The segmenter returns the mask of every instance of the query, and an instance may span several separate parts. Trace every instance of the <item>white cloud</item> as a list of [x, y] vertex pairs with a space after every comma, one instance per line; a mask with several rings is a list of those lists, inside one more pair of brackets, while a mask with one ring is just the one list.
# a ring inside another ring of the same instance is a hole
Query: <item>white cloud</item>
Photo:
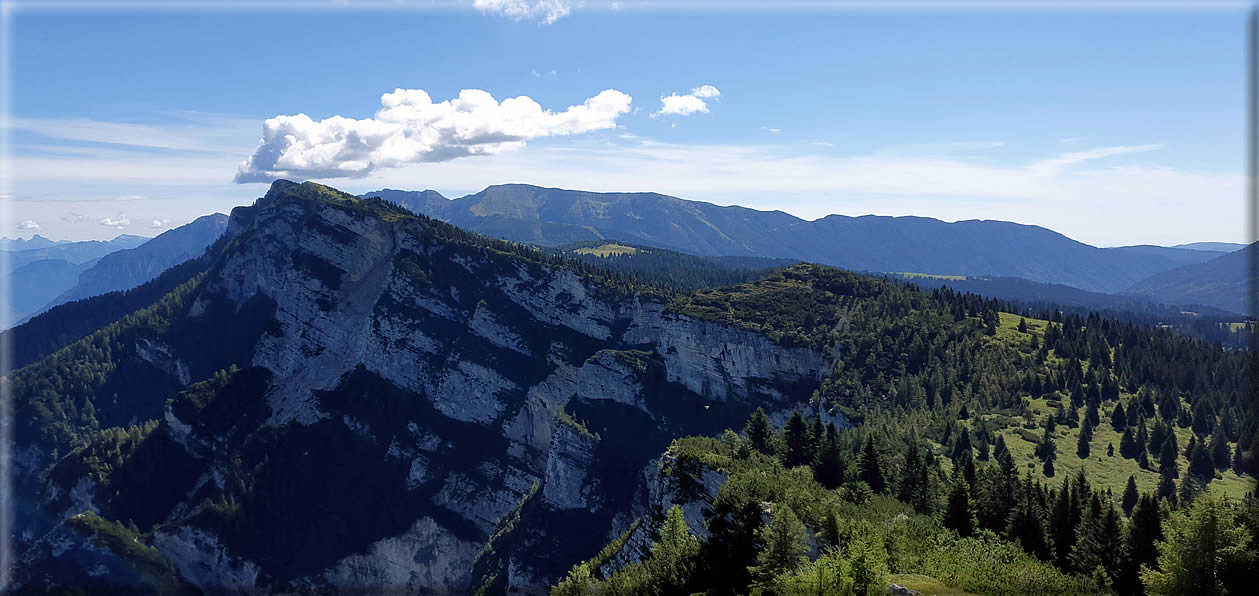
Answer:
[[691, 94], [692, 96], [704, 99], [715, 99], [719, 97], [720, 93], [718, 89], [711, 85], [702, 85], [691, 90]]
[[308, 178], [362, 177], [378, 168], [389, 168], [411, 163], [446, 161], [465, 156], [501, 153], [523, 147], [527, 140], [539, 137], [568, 135], [615, 127], [617, 118], [630, 110], [631, 96], [611, 88], [561, 112], [545, 111], [536, 101], [524, 95], [499, 102], [483, 90], [462, 90], [456, 99], [433, 103], [426, 91], [398, 89], [381, 97], [382, 108], [372, 118], [357, 120], [336, 115], [318, 122], [303, 114], [276, 117], [265, 120], [262, 140], [253, 154], [240, 165], [235, 182], [257, 182], [279, 177]]
[[153, 219], [149, 227], [156, 229], [162, 229], [168, 227], [171, 221], [167, 219]]
[[765, 126], [760, 126], [761, 130], [768, 132], [772, 134], [778, 134], [782, 132], [781, 128], [777, 128]]
[[18, 230], [31, 231], [35, 231], [40, 230], [40, 225], [36, 221], [28, 219], [29, 220], [25, 220], [18, 225]]
[[99, 224], [104, 226], [121, 228], [130, 225], [130, 219], [124, 214], [120, 214], [115, 217], [106, 217], [99, 220]]
[[548, 25], [570, 14], [571, 10], [568, 2], [564, 0], [474, 0], [473, 6], [482, 13], [506, 17], [516, 21], [529, 20], [536, 20]]
[[684, 116], [696, 113], [710, 113], [706, 99], [719, 99], [720, 91], [712, 85], [702, 85], [691, 90], [689, 94], [684, 95], [672, 94], [661, 98], [661, 106], [660, 110], [652, 114], [652, 118], [658, 115], [675, 115]]

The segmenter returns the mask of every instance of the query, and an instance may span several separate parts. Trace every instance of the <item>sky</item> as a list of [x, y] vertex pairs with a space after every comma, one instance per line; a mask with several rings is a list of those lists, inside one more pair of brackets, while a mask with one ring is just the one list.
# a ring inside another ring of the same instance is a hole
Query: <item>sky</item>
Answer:
[[316, 181], [355, 193], [387, 188], [439, 191], [452, 199], [495, 184], [518, 183], [597, 191], [649, 191], [708, 202], [787, 212], [809, 220], [831, 214], [925, 215], [946, 220], [993, 219], [1040, 225], [1095, 246], [1249, 240], [1245, 217], [1245, 7], [1239, 3], [1208, 10], [1125, 8], [1101, 11], [912, 7], [881, 11], [804, 2], [784, 9], [749, 2], [664, 4], [555, 0], [469, 0], [461, 2], [274, 4], [262, 11], [221, 4], [196, 10], [98, 9], [86, 2], [55, 10], [26, 3], [9, 14], [10, 117], [0, 124], [10, 143], [7, 213], [0, 235], [82, 240], [160, 233], [206, 214], [253, 202], [275, 177]]

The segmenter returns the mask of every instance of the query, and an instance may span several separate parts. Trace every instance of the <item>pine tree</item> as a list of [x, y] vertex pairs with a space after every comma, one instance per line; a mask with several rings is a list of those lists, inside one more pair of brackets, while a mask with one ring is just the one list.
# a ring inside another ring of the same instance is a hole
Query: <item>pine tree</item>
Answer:
[[1171, 468], [1164, 468], [1160, 473], [1160, 481], [1156, 491], [1158, 498], [1167, 500], [1174, 505], [1176, 502], [1176, 485]]
[[781, 572], [794, 570], [799, 563], [802, 555], [808, 551], [805, 526], [785, 503], [774, 503], [770, 521], [762, 525], [756, 532], [757, 539], [763, 545], [757, 557], [759, 564], [755, 570], [755, 574], [768, 579]]
[[1138, 501], [1139, 495], [1136, 485], [1134, 476], [1130, 474], [1122, 499], [1122, 506], [1126, 516], [1131, 516], [1132, 512]]
[[1191, 506], [1201, 492], [1201, 487], [1192, 473], [1182, 478], [1177, 495], [1177, 499], [1180, 506], [1185, 507]]
[[1137, 445], [1135, 437], [1131, 427], [1125, 428], [1121, 439], [1119, 451], [1121, 456], [1126, 459], [1134, 459], [1137, 455]]
[[1090, 455], [1091, 432], [1086, 429], [1082, 429], [1079, 435], [1077, 443], [1077, 457], [1082, 460], [1087, 460]]
[[796, 410], [788, 421], [783, 430], [783, 442], [785, 449], [783, 456], [783, 463], [785, 467], [790, 468], [803, 465], [811, 465], [812, 458], [809, 452], [810, 441], [808, 424], [800, 412]]
[[1212, 458], [1217, 470], [1226, 470], [1230, 467], [1231, 461], [1231, 451], [1221, 426], [1217, 426], [1212, 436], [1210, 449]]
[[1046, 513], [1036, 498], [1036, 491], [1029, 473], [1019, 491], [1010, 511], [1004, 535], [1009, 540], [1019, 542], [1025, 550], [1043, 560], [1050, 560], [1052, 556], [1052, 542], [1048, 530]]
[[1160, 472], [1166, 471], [1170, 470], [1171, 478], [1179, 478], [1179, 457], [1175, 442], [1174, 434], [1169, 434], [1163, 443], [1159, 456]]
[[1102, 505], [1097, 498], [1091, 500], [1088, 513], [1083, 519], [1079, 528], [1077, 542], [1071, 554], [1072, 568], [1079, 572], [1093, 569], [1099, 566], [1103, 567], [1112, 581], [1118, 577], [1123, 566], [1126, 555], [1122, 532], [1118, 515], [1110, 504]]
[[836, 489], [843, 483], [845, 471], [845, 465], [838, 436], [838, 432], [833, 423], [828, 423], [820, 451], [819, 460], [816, 475], [818, 482], [828, 489]]
[[774, 455], [775, 451], [774, 444], [774, 430], [763, 408], [758, 407], [753, 413], [745, 425], [744, 431], [751, 446], [756, 450], [767, 455]]
[[1166, 538], [1157, 542], [1157, 568], [1146, 567], [1141, 570], [1141, 580], [1149, 594], [1190, 594], [1215, 595], [1253, 592], [1253, 551], [1245, 547], [1253, 539], [1245, 525], [1239, 522], [1235, 507], [1208, 494], [1192, 507], [1181, 510], [1169, 517], [1163, 527]]
[[956, 531], [963, 537], [969, 537], [975, 533], [978, 523], [976, 519], [974, 504], [970, 496], [970, 488], [964, 480], [955, 474], [953, 479], [950, 483], [950, 489], [944, 514], [943, 521], [945, 526]]
[[1205, 447], [1200, 443], [1194, 445], [1193, 450], [1189, 458], [1189, 475], [1194, 477], [1204, 484], [1209, 483], [1214, 476], [1215, 470], [1214, 462], [1211, 456]]
[[882, 494], [887, 490], [879, 456], [875, 448], [872, 434], [868, 434], [859, 461], [860, 479], [865, 482], [875, 494]]
[[994, 447], [993, 458], [998, 462], [1013, 461], [1012, 457], [1005, 443], [1003, 435], [998, 435]]
[[1025, 318], [1021, 317], [1018, 326], [1018, 331], [1021, 333], [1027, 333], [1028, 329], [1027, 324]]
[[1127, 425], [1127, 421], [1126, 414], [1123, 407], [1122, 402], [1117, 402], [1110, 419], [1112, 427], [1116, 432], [1120, 432], [1124, 430]]
[[1127, 543], [1128, 552], [1134, 567], [1138, 568], [1142, 565], [1152, 565], [1156, 562], [1157, 554], [1156, 543], [1163, 539], [1162, 521], [1161, 514], [1157, 503], [1152, 495], [1142, 495], [1132, 514]]

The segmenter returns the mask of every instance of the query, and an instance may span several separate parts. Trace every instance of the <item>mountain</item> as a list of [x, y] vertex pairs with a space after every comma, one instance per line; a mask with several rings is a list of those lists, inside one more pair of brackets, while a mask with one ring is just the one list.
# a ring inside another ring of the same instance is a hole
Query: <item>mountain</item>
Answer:
[[[1070, 568], [1071, 537], [1099, 524], [1111, 501], [1128, 480], [1150, 496], [1161, 484], [1151, 461], [1137, 461], [1135, 434], [1193, 445], [1191, 462], [1170, 451], [1189, 489], [1230, 496], [1252, 490], [1259, 449], [1254, 424], [1223, 424], [1247, 406], [1249, 356], [1156, 330], [1089, 315], [1039, 320], [999, 311], [1000, 303], [943, 289], [926, 293], [896, 282], [810, 264], [792, 265], [737, 285], [691, 291], [523, 244], [485, 237], [377, 199], [360, 199], [317, 184], [278, 181], [252, 206], [233, 209], [225, 235], [203, 254], [137, 289], [62, 305], [14, 331], [13, 342], [38, 345], [44, 355], [3, 379], [11, 395], [14, 592], [147, 593], [545, 593], [560, 580], [640, 581], [630, 593], [691, 593], [696, 585], [725, 593], [751, 593], [753, 582], [788, 581], [802, 555], [813, 565], [836, 552], [873, 565], [865, 592], [884, 592], [889, 570], [974, 593], [1076, 593], [1122, 581], [1135, 561], [1092, 544], [1083, 570]], [[1079, 505], [1095, 492], [1097, 505], [1074, 526], [1070, 515], [1052, 519], [1055, 460]], [[112, 320], [59, 350], [57, 339], [101, 320]], [[763, 546], [776, 522], [791, 543], [780, 549]], [[148, 305], [113, 318], [144, 291], [156, 296]], [[1055, 445], [1056, 437], [1090, 449], [1078, 457]], [[958, 532], [955, 521], [986, 532], [979, 538]], [[1109, 442], [1122, 452], [1098, 464]]]
[[218, 213], [197, 218], [192, 222], [167, 231], [135, 248], [121, 250], [108, 254], [80, 274], [76, 284], [44, 305], [43, 310], [64, 303], [110, 292], [131, 289], [148, 281], [175, 265], [201, 255], [226, 229], [229, 216]]
[[1127, 293], [1149, 296], [1152, 300], [1174, 304], [1198, 303], [1238, 313], [1254, 314], [1255, 298], [1252, 294], [1256, 280], [1255, 265], [1259, 250], [1259, 242], [1240, 250], [1224, 254], [1204, 263], [1186, 266], [1151, 276], [1129, 287]]
[[19, 322], [42, 307], [75, 284], [80, 274], [94, 266], [100, 258], [113, 252], [135, 247], [149, 239], [137, 236], [121, 235], [110, 241], [65, 242], [11, 251], [0, 251], [0, 280], [9, 291], [9, 299], [5, 305], [7, 320], [11, 323]]
[[50, 247], [67, 241], [53, 241], [38, 234], [35, 234], [29, 239], [0, 237], [0, 250], [13, 251], [19, 251], [36, 249]]
[[76, 264], [62, 259], [44, 259], [27, 263], [9, 272], [2, 281], [3, 287], [11, 288], [10, 295], [4, 307], [7, 311], [3, 320], [16, 322], [39, 310], [65, 288], [72, 286], [77, 280], [80, 273], [94, 265], [96, 260]]
[[[786, 414], [807, 404], [828, 358], [813, 348], [778, 344], [763, 335], [666, 311], [667, 295], [641, 291], [632, 278], [570, 269], [563, 259], [467, 232], [312, 184], [278, 184], [251, 208], [237, 208], [211, 268], [157, 302], [14, 374], [17, 492], [40, 507], [17, 515], [23, 536], [58, 537], [86, 531], [72, 514], [90, 508], [108, 520], [130, 520], [153, 533], [153, 545], [177, 575], [196, 585], [306, 586], [415, 583], [460, 592], [471, 584], [470, 568], [500, 522], [536, 483], [567, 528], [605, 527], [633, 494], [625, 484], [682, 432], [714, 433], [743, 419], [758, 405]], [[523, 553], [513, 581], [545, 587], [571, 560], [605, 538], [584, 532], [556, 534], [554, 549]], [[565, 405], [594, 425], [617, 421], [598, 441], [556, 421]], [[24, 567], [27, 584], [53, 569], [33, 560]], [[35, 560], [48, 544], [34, 538], [20, 547]], [[101, 469], [97, 454], [115, 451], [125, 460]], [[604, 481], [584, 488], [592, 460]], [[68, 394], [41, 390], [48, 381], [67, 387]], [[64, 376], [87, 373], [81, 383]]]
[[22, 266], [38, 260], [54, 259], [66, 261], [73, 264], [79, 264], [99, 258], [114, 251], [137, 247], [150, 239], [133, 235], [120, 235], [111, 240], [104, 241], [65, 242], [39, 248], [11, 251], [5, 251], [9, 267], [14, 270]]
[[1196, 242], [1194, 243], [1182, 244], [1173, 246], [1172, 248], [1217, 252], [1233, 252], [1245, 247], [1246, 244], [1222, 242]]
[[1118, 292], [1153, 274], [1206, 258], [1196, 251], [1158, 248], [1096, 248], [1040, 227], [991, 220], [970, 220], [951, 223], [920, 217], [847, 216], [833, 215], [809, 222], [780, 211], [761, 211], [735, 206], [724, 207], [652, 193], [595, 193], [512, 184], [495, 186], [452, 201], [433, 191], [412, 192], [387, 189], [367, 193], [476, 232], [522, 242], [553, 246], [574, 242], [613, 238], [703, 256], [760, 256], [815, 262], [853, 270], [1012, 277], [1067, 285], [1093, 292]]

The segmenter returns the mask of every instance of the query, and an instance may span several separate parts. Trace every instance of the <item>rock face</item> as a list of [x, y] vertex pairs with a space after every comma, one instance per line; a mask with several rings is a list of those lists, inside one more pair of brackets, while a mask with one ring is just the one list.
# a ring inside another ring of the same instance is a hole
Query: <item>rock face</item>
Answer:
[[[159, 330], [138, 330], [133, 353], [178, 388], [231, 364], [267, 375], [258, 387], [229, 376], [209, 397], [155, 395], [148, 419], [158, 421], [149, 441], [165, 440], [187, 476], [146, 509], [159, 512], [153, 546], [189, 582], [206, 591], [287, 591], [331, 586], [396, 593], [464, 593], [485, 583], [530, 592], [543, 591], [575, 561], [587, 558], [675, 488], [660, 484], [654, 459], [679, 434], [713, 434], [738, 425], [759, 405], [781, 416], [806, 404], [829, 364], [826, 357], [808, 349], [780, 347], [757, 333], [670, 313], [660, 299], [616, 292], [542, 260], [478, 245], [439, 223], [378, 212], [312, 184], [277, 183], [255, 206], [234, 210], [223, 255], [177, 313], [180, 324], [213, 329], [236, 342], [221, 348], [172, 341]], [[75, 507], [120, 511], [132, 498], [124, 494], [108, 502], [76, 502]], [[72, 477], [50, 489], [66, 495], [76, 484]], [[697, 504], [687, 511], [688, 523], [700, 518]], [[509, 550], [501, 543], [512, 536], [521, 536]], [[30, 495], [47, 502], [55, 495]]]

